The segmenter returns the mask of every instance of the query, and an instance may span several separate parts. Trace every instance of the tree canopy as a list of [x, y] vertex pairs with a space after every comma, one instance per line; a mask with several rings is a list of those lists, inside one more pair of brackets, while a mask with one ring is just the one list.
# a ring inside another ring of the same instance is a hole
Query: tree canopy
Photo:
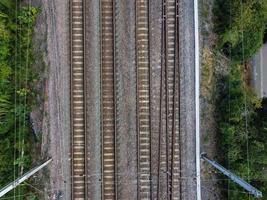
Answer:
[[214, 12], [216, 25], [215, 30], [218, 33], [220, 46], [225, 54], [229, 56], [233, 59], [240, 62], [249, 59], [262, 45], [267, 22], [267, 1], [263, 0], [217, 0], [215, 5]]

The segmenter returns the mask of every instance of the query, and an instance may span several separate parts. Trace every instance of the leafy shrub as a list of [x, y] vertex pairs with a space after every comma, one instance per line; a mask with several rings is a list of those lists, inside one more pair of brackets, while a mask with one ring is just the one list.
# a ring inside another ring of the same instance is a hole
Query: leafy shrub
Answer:
[[[267, 162], [267, 100], [262, 101], [255, 96], [251, 89], [246, 86], [243, 80], [242, 74], [242, 66], [238, 65], [232, 65], [229, 76], [223, 78], [222, 84], [219, 89], [220, 93], [220, 97], [217, 104], [219, 140], [219, 145], [221, 149], [221, 159], [225, 166], [237, 174], [257, 187], [264, 192], [267, 192], [267, 176], [266, 172]], [[237, 192], [242, 190], [237, 184], [230, 182], [225, 182], [225, 184], [229, 190], [229, 194], [228, 199], [233, 200], [240, 199], [244, 200], [249, 199], [248, 194]]]
[[216, 17], [215, 21], [216, 26], [215, 31], [218, 33], [220, 42], [219, 46], [226, 55], [239, 62], [249, 59], [252, 55], [256, 53], [258, 49], [262, 46], [267, 20], [267, 1], [257, 0], [217, 0], [215, 5], [214, 12]]
[[[2, 187], [14, 179], [14, 174], [17, 178], [21, 173], [21, 169], [28, 170], [31, 163], [31, 129], [28, 118], [33, 100], [33, 93], [31, 83], [35, 75], [32, 71], [31, 67], [33, 60], [33, 54], [31, 49], [32, 45], [31, 39], [32, 37], [34, 24], [38, 13], [38, 9], [31, 7], [24, 7], [16, 13], [12, 6], [14, 6], [11, 0], [1, 0], [0, 5], [0, 27], [0, 161], [0, 187]], [[17, 189], [24, 195], [28, 192], [26, 186], [21, 186]]]

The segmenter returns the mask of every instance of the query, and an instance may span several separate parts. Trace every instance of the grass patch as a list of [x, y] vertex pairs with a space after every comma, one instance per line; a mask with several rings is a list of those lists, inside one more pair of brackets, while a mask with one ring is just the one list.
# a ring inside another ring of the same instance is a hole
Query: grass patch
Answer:
[[203, 49], [202, 58], [202, 65], [201, 74], [202, 78], [201, 85], [201, 94], [206, 97], [209, 96], [210, 93], [213, 87], [214, 77], [214, 76], [215, 58], [212, 52], [207, 48], [207, 47]]

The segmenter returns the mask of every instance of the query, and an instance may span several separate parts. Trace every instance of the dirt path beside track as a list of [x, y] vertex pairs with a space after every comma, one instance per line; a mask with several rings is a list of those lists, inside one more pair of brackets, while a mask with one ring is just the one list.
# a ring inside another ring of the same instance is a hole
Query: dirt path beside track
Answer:
[[194, 0], [180, 0], [179, 7], [179, 40], [180, 38], [179, 46], [180, 54], [179, 52], [180, 60], [180, 69], [181, 67], [180, 76], [180, 106], [181, 142], [181, 173], [182, 181], [181, 190], [182, 194], [181, 198], [188, 200], [196, 200], [196, 172], [195, 137], [195, 82], [194, 45]]
[[[61, 193], [64, 199], [70, 199], [70, 162], [69, 158], [70, 130], [69, 89], [70, 85], [69, 76], [70, 78], [69, 71], [70, 67], [69, 60], [69, 2], [60, 0], [39, 0], [35, 1], [27, 0], [26, 3], [42, 8], [36, 23], [34, 41], [34, 47], [37, 54], [42, 56], [41, 57], [46, 66], [42, 78], [44, 79], [43, 88], [44, 98], [43, 109], [39, 121], [42, 121], [42, 125], [41, 129], [42, 135], [42, 146], [40, 158], [43, 157], [52, 157], [53, 161], [48, 168], [48, 173], [46, 173], [45, 187], [40, 189], [44, 192], [40, 193], [40, 199], [47, 199], [51, 200]], [[36, 61], [37, 65], [40, 61]]]

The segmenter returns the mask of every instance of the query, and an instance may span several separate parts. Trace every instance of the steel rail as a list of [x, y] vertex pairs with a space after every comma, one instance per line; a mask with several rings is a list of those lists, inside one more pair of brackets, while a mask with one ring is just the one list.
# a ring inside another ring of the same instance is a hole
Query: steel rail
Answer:
[[84, 2], [81, 0], [72, 0], [70, 3], [70, 30], [71, 44], [70, 51], [71, 79], [71, 106], [71, 163], [71, 199], [87, 199], [86, 184], [86, 144], [86, 125], [85, 127], [86, 119], [85, 104], [86, 100], [85, 89], [85, 81], [84, 44], [84, 16], [85, 18]]
[[100, 4], [101, 14], [101, 115], [102, 137], [102, 199], [116, 199], [116, 177], [115, 172], [116, 158], [115, 154], [116, 154], [115, 146], [116, 142], [116, 135], [115, 104], [115, 83], [114, 50], [114, 0], [101, 0], [101, 6]]
[[161, 33], [162, 37], [161, 42], [161, 48], [162, 46], [161, 53], [162, 56], [161, 61], [161, 75], [160, 82], [161, 80], [160, 87], [160, 114], [159, 129], [160, 133], [159, 138], [159, 144], [158, 149], [159, 147], [158, 168], [158, 173], [157, 194], [157, 199], [161, 199], [162, 197], [162, 190], [165, 189], [164, 181], [161, 180], [166, 178], [164, 177], [163, 176], [165, 171], [167, 171], [166, 164], [166, 157], [165, 152], [166, 154], [166, 147], [164, 152], [163, 149], [165, 148], [161, 148], [166, 145], [166, 139], [162, 141], [162, 135], [165, 134], [164, 128], [163, 121], [167, 121], [165, 119], [166, 112], [163, 111], [167, 108], [166, 107], [164, 103], [166, 97], [165, 90], [165, 66], [166, 68], [165, 59], [165, 46], [166, 48], [165, 41], [165, 24], [166, 10], [165, 8], [166, 4], [166, 0], [162, 0], [162, 29]]
[[[175, 51], [175, 44], [173, 40], [175, 30], [174, 29], [175, 27], [172, 20], [173, 20], [173, 13], [171, 12], [172, 4], [174, 0], [166, 0], [165, 3], [165, 30], [165, 68], [166, 72], [165, 73], [166, 77], [165, 81], [166, 81], [166, 132], [166, 151], [167, 185], [167, 199], [171, 199], [170, 198], [171, 178], [170, 178], [172, 171], [171, 172], [172, 151], [171, 153], [172, 147], [172, 136], [173, 126], [172, 128], [173, 122], [173, 104], [174, 91], [173, 93], [174, 87], [173, 88], [174, 82], [174, 60], [175, 62], [174, 52], [171, 51]], [[171, 34], [171, 31], [173, 31], [173, 34]]]
[[175, 50], [174, 71], [174, 100], [173, 109], [174, 113], [173, 118], [172, 144], [172, 154], [171, 175], [171, 200], [177, 200], [181, 199], [181, 186], [180, 182], [181, 174], [180, 175], [181, 169], [181, 165], [180, 167], [181, 162], [180, 157], [181, 159], [180, 150], [180, 84], [179, 80], [180, 76], [179, 57], [179, 26], [178, 5], [179, 7], [178, 1], [180, 0], [175, 0]]
[[[163, 9], [162, 42], [162, 50], [163, 54], [161, 78], [161, 95], [160, 112], [161, 117], [160, 124], [161, 134], [164, 134], [165, 141], [160, 140], [159, 147], [159, 176], [163, 177], [158, 179], [165, 183], [158, 182], [158, 199], [162, 198], [171, 199], [179, 199], [180, 191], [179, 185], [180, 169], [180, 165], [179, 144], [180, 140], [179, 135], [179, 74], [179, 68], [178, 43], [177, 45], [178, 37], [178, 12], [177, 8], [178, 4], [178, 0], [165, 0], [162, 5]], [[164, 129], [162, 129], [163, 125], [163, 118], [166, 123]]]
[[138, 137], [137, 141], [138, 149], [138, 199], [150, 199], [151, 197], [151, 149], [150, 110], [150, 80], [149, 57], [149, 6], [147, 0], [137, 0], [136, 3], [136, 52], [137, 74], [137, 123]]
[[103, 155], [102, 157], [103, 151], [103, 119], [102, 112], [103, 114], [103, 109], [102, 88], [103, 88], [102, 83], [103, 85], [102, 76], [102, 68], [103, 64], [102, 59], [102, 49], [103, 43], [102, 30], [102, 26], [103, 24], [101, 15], [102, 11], [102, 1], [100, 0], [99, 3], [99, 11], [100, 15], [99, 19], [100, 29], [99, 27], [100, 41], [100, 114], [101, 112], [100, 117], [101, 137], [101, 199], [103, 200], [104, 195], [103, 178], [103, 162]]
[[150, 87], [150, 86], [152, 82], [152, 71], [150, 65], [150, 60], [151, 56], [150, 51], [150, 17], [150, 1], [148, 1], [147, 6], [148, 6], [147, 10], [148, 22], [148, 45], [148, 52], [149, 70], [149, 118], [150, 136], [150, 142], [149, 146], [150, 150], [150, 173], [149, 177], [150, 185], [150, 199], [152, 199], [153, 195], [152, 177], [152, 175], [151, 171], [153, 165], [152, 164], [152, 132], [151, 134], [152, 126], [152, 121], [151, 116], [152, 110], [151, 103], [152, 93]]
[[176, 65], [175, 67], [176, 59], [176, 19], [176, 0], [167, 0], [165, 7], [166, 11], [165, 26], [165, 41], [166, 39], [165, 46], [166, 44], [165, 51], [165, 55], [166, 63], [165, 61], [166, 68], [165, 66], [166, 72], [166, 94], [167, 98], [166, 105], [166, 117], [167, 115], [166, 122], [166, 141], [167, 175], [167, 200], [172, 198], [173, 169], [172, 171], [173, 162], [175, 161], [173, 155], [173, 147], [175, 119], [175, 87], [176, 81], [175, 72]]
[[70, 85], [70, 112], [70, 125], [71, 129], [70, 140], [70, 144], [71, 150], [70, 148], [71, 166], [71, 199], [74, 199], [73, 190], [73, 163], [72, 165], [73, 159], [73, 147], [72, 149], [73, 137], [73, 101], [72, 93], [73, 87], [72, 75], [73, 71], [72, 69], [73, 67], [73, 58], [72, 60], [73, 54], [72, 56], [73, 47], [72, 49], [73, 44], [72, 37], [73, 33], [72, 28], [72, 17], [73, 19], [72, 12], [72, 0], [70, 2], [69, 8], [70, 18], [69, 30], [70, 30], [69, 34], [70, 32], [70, 78], [69, 76], [71, 84]]
[[114, 109], [114, 147], [114, 160], [115, 164], [114, 169], [114, 175], [115, 193], [115, 199], [117, 200], [118, 198], [118, 176], [117, 163], [118, 165], [117, 156], [117, 116], [117, 93], [116, 95], [117, 89], [117, 78], [116, 73], [117, 75], [117, 70], [116, 65], [117, 67], [116, 56], [116, 20], [116, 0], [113, 0], [113, 61], [114, 67], [113, 71], [114, 87]]
[[89, 194], [88, 193], [89, 177], [87, 168], [88, 164], [88, 155], [87, 134], [88, 134], [87, 129], [87, 91], [87, 84], [86, 79], [87, 81], [86, 58], [86, 53], [85, 49], [86, 45], [86, 7], [86, 0], [83, 0], [83, 53], [84, 59], [83, 57], [84, 63], [84, 71], [83, 69], [84, 75], [84, 97], [84, 131], [85, 133], [84, 140], [85, 150], [84, 148], [85, 154], [85, 199], [88, 199]]
[[[137, 177], [136, 175], [137, 183], [137, 198], [138, 200], [140, 199], [139, 190], [139, 180], [140, 182], [139, 175], [139, 160], [140, 156], [139, 151], [139, 116], [138, 112], [139, 106], [139, 102], [136, 95], [136, 126], [137, 134], [136, 138], [137, 148], [136, 152], [137, 160]], [[135, 1], [135, 43], [137, 43], [137, 27], [138, 23], [137, 14], [136, 14], [138, 9], [137, 8], [137, 1]], [[139, 82], [137, 77], [138, 71], [136, 68], [136, 94], [138, 94], [138, 88]], [[138, 55], [137, 57], [138, 48], [137, 50], [137, 45], [135, 45], [136, 63], [137, 66]]]

